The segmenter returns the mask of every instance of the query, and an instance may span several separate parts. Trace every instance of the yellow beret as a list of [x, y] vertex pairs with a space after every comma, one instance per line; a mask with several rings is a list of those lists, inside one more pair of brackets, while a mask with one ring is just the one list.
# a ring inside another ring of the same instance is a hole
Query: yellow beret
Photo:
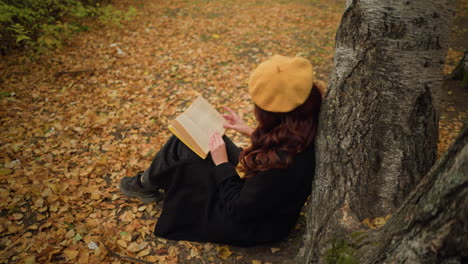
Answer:
[[309, 95], [314, 81], [313, 67], [308, 60], [298, 57], [291, 58], [279, 55], [275, 55], [268, 60], [261, 63], [251, 74], [249, 82], [249, 93], [254, 103], [262, 109], [271, 112], [288, 112], [293, 110], [305, 102]]

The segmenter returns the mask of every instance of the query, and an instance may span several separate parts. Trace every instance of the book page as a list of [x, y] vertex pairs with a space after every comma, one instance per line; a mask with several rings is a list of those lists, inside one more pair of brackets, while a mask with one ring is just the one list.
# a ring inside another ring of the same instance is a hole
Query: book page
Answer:
[[222, 126], [226, 121], [218, 111], [202, 97], [200, 95], [184, 113], [177, 117], [176, 120], [186, 130], [205, 153], [209, 153], [209, 144], [211, 136], [215, 131], [223, 135], [226, 129]]
[[205, 159], [208, 153], [205, 153], [193, 139], [180, 124], [181, 123], [174, 121], [169, 126], [169, 130], [177, 137], [188, 147], [199, 156], [204, 159]]

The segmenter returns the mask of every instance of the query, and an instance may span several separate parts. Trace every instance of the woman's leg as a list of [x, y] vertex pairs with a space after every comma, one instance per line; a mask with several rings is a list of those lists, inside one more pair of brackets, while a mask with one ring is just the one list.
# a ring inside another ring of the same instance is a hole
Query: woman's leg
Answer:
[[[165, 188], [164, 183], [165, 179], [162, 179], [160, 173], [182, 161], [203, 161], [200, 157], [191, 150], [182, 142], [174, 136], [171, 136], [159, 152], [155, 156], [149, 168], [142, 174], [132, 177], [126, 177], [122, 178], [119, 187], [121, 192], [126, 196], [140, 199], [143, 203], [148, 203], [162, 199], [162, 194], [158, 191]], [[236, 146], [230, 139], [225, 136], [223, 138], [225, 142], [229, 161], [232, 165], [237, 165], [239, 156], [241, 149]], [[214, 165], [210, 155], [204, 160], [204, 161]]]
[[[154, 158], [149, 168], [142, 175], [141, 179], [145, 187], [156, 190], [164, 186], [158, 186], [159, 179], [158, 178], [159, 173], [183, 161], [199, 161], [203, 160], [175, 136], [171, 136]], [[239, 156], [241, 149], [234, 144], [227, 136], [223, 136], [226, 146], [229, 162], [237, 166]], [[214, 164], [210, 155], [209, 154], [205, 161]]]

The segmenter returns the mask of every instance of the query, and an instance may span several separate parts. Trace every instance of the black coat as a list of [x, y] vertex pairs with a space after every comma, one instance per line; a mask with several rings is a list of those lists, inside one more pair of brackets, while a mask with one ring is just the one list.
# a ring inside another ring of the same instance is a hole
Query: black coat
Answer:
[[248, 179], [241, 179], [236, 172], [234, 165], [226, 162], [215, 167], [211, 160], [205, 160], [182, 162], [165, 170], [158, 176], [167, 179], [165, 198], [162, 211], [154, 232], [156, 236], [177, 240], [201, 241], [223, 243], [244, 246], [276, 241], [286, 237], [295, 224], [305, 201], [310, 193], [315, 167], [314, 147], [312, 145], [294, 158], [292, 164], [286, 169], [274, 169], [260, 173]]

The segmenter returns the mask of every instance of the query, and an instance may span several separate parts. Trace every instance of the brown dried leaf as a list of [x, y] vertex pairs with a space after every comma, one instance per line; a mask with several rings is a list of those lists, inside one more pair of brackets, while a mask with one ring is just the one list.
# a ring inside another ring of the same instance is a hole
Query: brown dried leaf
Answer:
[[0, 168], [0, 175], [7, 175], [13, 173], [13, 170], [12, 169], [4, 168]]
[[216, 249], [218, 252], [218, 257], [219, 257], [224, 260], [226, 260], [234, 253], [230, 250], [229, 246], [225, 245], [224, 246], [220, 246], [216, 247]]
[[149, 255], [149, 254], [151, 251], [151, 249], [149, 248], [145, 248], [147, 249], [144, 249], [137, 254], [137, 257], [143, 257]]
[[148, 243], [146, 242], [140, 242], [142, 243], [137, 242], [133, 242], [127, 247], [127, 251], [128, 250], [132, 252], [137, 252], [143, 250], [146, 246], [147, 248]]
[[375, 229], [376, 228], [372, 222], [371, 222], [369, 218], [365, 218], [362, 222], [362, 223], [372, 229]]
[[375, 226], [379, 228], [385, 225], [386, 221], [383, 217], [378, 217], [373, 220], [375, 221], [373, 221]]
[[281, 250], [281, 248], [271, 248], [271, 251], [273, 254]]
[[68, 259], [66, 260], [73, 260], [78, 256], [79, 252], [80, 251], [75, 250], [65, 249], [63, 252], [64, 256]]
[[127, 248], [128, 245], [127, 242], [121, 239], [117, 240], [116, 242], [119, 246], [123, 248]]

